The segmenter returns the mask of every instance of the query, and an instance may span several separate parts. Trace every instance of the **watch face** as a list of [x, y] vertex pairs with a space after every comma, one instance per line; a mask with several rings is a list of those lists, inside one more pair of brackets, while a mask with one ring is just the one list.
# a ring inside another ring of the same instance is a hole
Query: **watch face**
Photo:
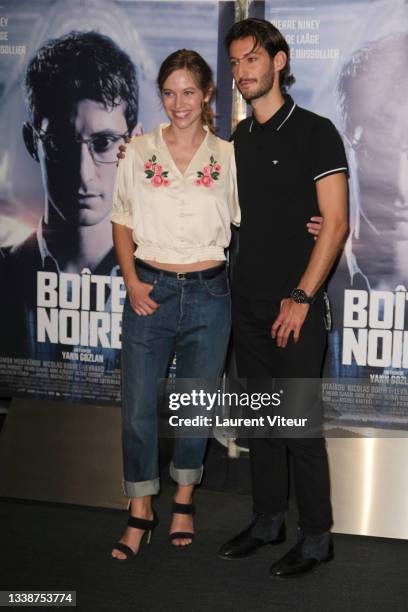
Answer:
[[307, 301], [307, 296], [305, 292], [301, 289], [294, 289], [291, 294], [292, 299], [297, 303], [306, 303]]

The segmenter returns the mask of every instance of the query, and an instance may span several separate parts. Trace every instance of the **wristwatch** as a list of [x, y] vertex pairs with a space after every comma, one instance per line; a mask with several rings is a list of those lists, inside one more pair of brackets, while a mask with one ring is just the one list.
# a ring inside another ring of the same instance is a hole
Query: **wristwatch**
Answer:
[[290, 294], [290, 296], [294, 301], [295, 302], [301, 304], [311, 304], [315, 301], [313, 296], [308, 296], [303, 290], [299, 288], [294, 288]]

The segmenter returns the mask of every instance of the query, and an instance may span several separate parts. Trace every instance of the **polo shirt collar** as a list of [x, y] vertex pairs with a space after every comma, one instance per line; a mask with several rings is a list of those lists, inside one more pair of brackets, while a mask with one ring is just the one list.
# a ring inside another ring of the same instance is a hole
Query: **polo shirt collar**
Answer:
[[249, 129], [250, 133], [259, 129], [263, 130], [266, 129], [275, 131], [279, 131], [283, 126], [291, 117], [296, 105], [291, 96], [287, 94], [284, 95], [285, 102], [275, 114], [267, 121], [263, 123], [259, 123], [253, 114], [250, 124]]

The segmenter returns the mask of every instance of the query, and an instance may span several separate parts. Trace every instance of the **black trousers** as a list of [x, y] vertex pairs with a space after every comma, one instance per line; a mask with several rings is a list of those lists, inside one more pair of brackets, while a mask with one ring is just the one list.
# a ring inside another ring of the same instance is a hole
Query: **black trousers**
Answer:
[[[324, 438], [319, 433], [316, 437], [250, 438], [250, 455], [254, 512], [274, 515], [287, 510], [289, 489], [289, 470], [288, 455], [292, 459], [295, 488], [299, 514], [299, 526], [305, 534], [317, 534], [330, 530], [332, 523], [328, 461]], [[301, 329], [299, 342], [295, 344], [291, 337], [286, 348], [278, 348], [271, 336], [271, 327], [279, 312], [280, 301], [252, 299], [234, 294], [232, 303], [233, 335], [238, 377], [248, 379], [269, 380], [278, 378], [287, 379], [320, 379], [326, 344], [326, 332], [324, 322], [324, 304], [321, 295], [309, 308], [308, 315]], [[310, 414], [309, 406], [304, 406], [304, 414]], [[258, 382], [253, 380], [253, 389]]]

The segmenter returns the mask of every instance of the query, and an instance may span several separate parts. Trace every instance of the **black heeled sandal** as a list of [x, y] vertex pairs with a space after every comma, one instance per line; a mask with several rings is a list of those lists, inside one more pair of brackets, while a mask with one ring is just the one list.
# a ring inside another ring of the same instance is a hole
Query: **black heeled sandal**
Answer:
[[158, 524], [158, 517], [153, 509], [153, 519], [149, 520], [131, 516], [128, 517], [127, 525], [134, 528], [145, 530], [145, 532], [142, 536], [137, 551], [133, 551], [129, 546], [121, 542], [116, 543], [113, 548], [118, 550], [126, 555], [126, 558], [120, 559], [111, 555], [111, 557], [114, 561], [125, 562], [134, 559], [138, 553], [146, 535], [146, 543], [150, 545], [151, 536], [153, 531]]
[[[184, 504], [173, 502], [172, 509], [172, 513], [191, 515], [194, 516], [195, 512], [195, 508], [193, 504]], [[170, 541], [177, 539], [190, 539], [191, 541], [189, 544], [176, 546], [180, 548], [191, 545], [194, 537], [194, 532], [174, 532], [169, 535]]]

